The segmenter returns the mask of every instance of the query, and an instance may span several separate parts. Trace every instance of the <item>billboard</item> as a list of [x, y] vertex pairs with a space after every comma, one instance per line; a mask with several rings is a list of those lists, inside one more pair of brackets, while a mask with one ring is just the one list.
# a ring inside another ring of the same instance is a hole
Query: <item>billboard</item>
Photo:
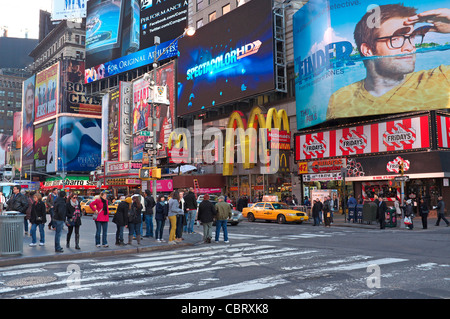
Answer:
[[84, 84], [85, 62], [81, 61], [72, 60], [64, 60], [61, 64], [61, 75], [60, 79], [61, 95], [61, 113], [71, 113], [89, 116], [89, 115], [96, 116], [101, 116], [101, 101], [91, 96], [87, 97], [83, 84]]
[[85, 118], [60, 116], [57, 123], [58, 129], [58, 159], [58, 171], [81, 171], [85, 172], [94, 170], [101, 165], [101, 140], [102, 136], [101, 123], [100, 119]]
[[[156, 138], [157, 142], [162, 144], [162, 148], [158, 150], [158, 156], [167, 156], [167, 145], [170, 134], [175, 127], [175, 62], [170, 62], [156, 69], [156, 78], [155, 83], [159, 86], [167, 86], [167, 98], [170, 103], [169, 105], [161, 104], [152, 104], [155, 109], [155, 117], [157, 121], [156, 125], [157, 129]], [[147, 104], [151, 97], [150, 91], [148, 83], [141, 78], [133, 82], [133, 108], [132, 112], [133, 134], [141, 130], [147, 129], [149, 125], [148, 121], [151, 116], [151, 105]], [[142, 151], [147, 138], [135, 135], [133, 143], [133, 159], [142, 159]]]
[[35, 126], [34, 131], [34, 170], [42, 172], [56, 172], [56, 166], [55, 164], [57, 159], [56, 154], [56, 120], [51, 120], [51, 121], [39, 124]]
[[[178, 53], [176, 42], [170, 45], [174, 39], [183, 34], [187, 19], [188, 0], [180, 0], [151, 1], [127, 0], [108, 0], [104, 1], [90, 0], [88, 3], [86, 25], [86, 72], [85, 83], [89, 83], [152, 63], [156, 53], [157, 57], [164, 53], [159, 59], [165, 59], [174, 56]], [[154, 41], [155, 36], [159, 37], [161, 42], [155, 50]]]
[[108, 151], [108, 160], [113, 161], [119, 161], [119, 137], [120, 131], [119, 132], [120, 111], [120, 91], [118, 87], [109, 92], [109, 99], [107, 107], [109, 111], [108, 116], [107, 138], [109, 146]]
[[36, 74], [35, 102], [35, 121], [39, 121], [52, 116], [56, 115], [58, 107], [59, 97], [59, 82], [60, 62], [55, 63], [55, 64]]
[[382, 0], [373, 5], [367, 0], [356, 1], [351, 3], [339, 0], [311, 0], [293, 15], [293, 27], [295, 70], [295, 91], [297, 107], [297, 128], [301, 129], [334, 119], [434, 109], [450, 108], [450, 87], [448, 79], [450, 72], [450, 44], [448, 8], [448, 1], [429, 1], [408, 0], [400, 4], [387, 0]]
[[21, 147], [22, 155], [22, 169], [26, 171], [31, 169], [33, 165], [33, 132], [33, 125], [35, 117], [35, 74], [33, 76], [24, 81], [23, 85], [22, 104], [22, 113], [23, 117], [22, 124], [22, 143]]
[[63, 0], [53, 0], [52, 13], [52, 20], [76, 19], [86, 18], [86, 10], [87, 0], [79, 0], [75, 1]]
[[295, 135], [295, 161], [303, 160], [320, 159], [332, 157], [351, 156], [374, 153], [387, 152], [393, 152], [430, 148], [430, 125], [428, 115], [414, 117], [401, 119], [390, 121], [356, 126], [327, 131]]
[[178, 87], [178, 94], [177, 115], [184, 115], [219, 105], [225, 104], [275, 89], [274, 76], [273, 25], [272, 0], [261, 0], [259, 1], [251, 1], [200, 28], [193, 37], [186, 37], [179, 40], [179, 54], [177, 71]]

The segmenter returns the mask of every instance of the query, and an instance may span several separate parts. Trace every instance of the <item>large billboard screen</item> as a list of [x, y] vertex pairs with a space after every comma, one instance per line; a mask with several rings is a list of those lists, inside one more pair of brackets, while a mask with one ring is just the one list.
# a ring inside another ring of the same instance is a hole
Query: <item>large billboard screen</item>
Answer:
[[179, 42], [179, 55], [177, 76], [178, 82], [178, 94], [177, 115], [184, 115], [270, 91], [275, 89], [274, 74], [273, 25], [272, 0], [260, 0], [258, 1], [251, 1], [197, 30], [195, 36], [182, 38]]
[[58, 171], [81, 171], [85, 172], [94, 170], [101, 165], [101, 140], [102, 136], [101, 123], [101, 119], [70, 117], [62, 116], [58, 118]]
[[34, 167], [35, 171], [46, 172], [55, 172], [56, 170], [56, 136], [56, 120], [51, 120], [51, 121], [39, 124], [35, 126], [34, 131]]
[[55, 63], [55, 64], [36, 74], [35, 102], [35, 121], [39, 121], [46, 118], [56, 115], [58, 108], [59, 104], [59, 82], [60, 62]]
[[351, 2], [339, 0], [311, 0], [293, 16], [293, 26], [295, 69], [295, 88], [297, 108], [297, 128], [301, 129], [334, 119], [406, 112], [433, 109], [450, 108], [450, 33], [449, 3], [441, 0], [435, 1], [406, 0], [401, 4], [388, 0], [380, 0], [374, 5], [370, 0], [362, 0]]
[[167, 48], [160, 60], [174, 56], [178, 53], [176, 43], [170, 46], [173, 40], [183, 34], [187, 19], [188, 0], [180, 0], [150, 1], [128, 0], [90, 0], [88, 3], [86, 25], [86, 71], [85, 84], [152, 63], [155, 56], [154, 37], [158, 36], [161, 42], [157, 47], [156, 56], [160, 55]]
[[22, 105], [22, 143], [21, 147], [22, 155], [22, 166], [23, 170], [28, 171], [32, 168], [33, 164], [33, 125], [35, 117], [35, 80], [36, 76], [34, 75], [23, 82]]

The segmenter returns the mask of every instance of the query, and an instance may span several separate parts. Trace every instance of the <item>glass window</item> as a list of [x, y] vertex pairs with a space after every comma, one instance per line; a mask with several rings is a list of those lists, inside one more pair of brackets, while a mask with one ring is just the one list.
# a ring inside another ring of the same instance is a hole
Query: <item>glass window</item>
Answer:
[[197, 0], [196, 7], [197, 5], [197, 11], [199, 11], [203, 9], [204, 7], [204, 5], [203, 0]]
[[231, 8], [230, 4], [228, 4], [222, 7], [222, 15], [224, 15], [229, 12], [230, 12]]
[[255, 208], [263, 208], [264, 207], [264, 203], [257, 203], [256, 205], [255, 203]]
[[216, 11], [215, 11], [211, 13], [210, 13], [208, 17], [209, 21], [210, 22], [214, 21], [216, 18]]
[[203, 19], [201, 19], [197, 21], [196, 24], [196, 29], [198, 29], [202, 27], [203, 25]]

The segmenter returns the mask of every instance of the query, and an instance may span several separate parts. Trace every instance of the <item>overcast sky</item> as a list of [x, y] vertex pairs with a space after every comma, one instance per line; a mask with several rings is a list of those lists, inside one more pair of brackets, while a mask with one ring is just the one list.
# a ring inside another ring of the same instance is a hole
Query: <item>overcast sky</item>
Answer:
[[[52, 4], [52, 0], [0, 0], [0, 29], [4, 27], [8, 27], [8, 37], [24, 38], [26, 30], [28, 29], [28, 38], [33, 38], [37, 40], [39, 31], [39, 10], [42, 9], [51, 12]], [[2, 35], [4, 31], [0, 30], [0, 35]]]

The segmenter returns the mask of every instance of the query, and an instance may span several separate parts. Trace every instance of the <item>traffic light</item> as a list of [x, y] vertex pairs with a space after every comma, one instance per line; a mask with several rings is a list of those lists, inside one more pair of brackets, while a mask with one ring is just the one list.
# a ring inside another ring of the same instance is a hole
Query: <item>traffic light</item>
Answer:
[[139, 178], [143, 180], [149, 180], [152, 176], [151, 174], [152, 172], [150, 168], [141, 168], [139, 171]]
[[152, 174], [151, 172], [152, 178], [153, 179], [161, 179], [161, 169], [159, 168], [152, 168]]
[[401, 162], [399, 164], [399, 172], [402, 177], [404, 174], [404, 164], [405, 163]]

